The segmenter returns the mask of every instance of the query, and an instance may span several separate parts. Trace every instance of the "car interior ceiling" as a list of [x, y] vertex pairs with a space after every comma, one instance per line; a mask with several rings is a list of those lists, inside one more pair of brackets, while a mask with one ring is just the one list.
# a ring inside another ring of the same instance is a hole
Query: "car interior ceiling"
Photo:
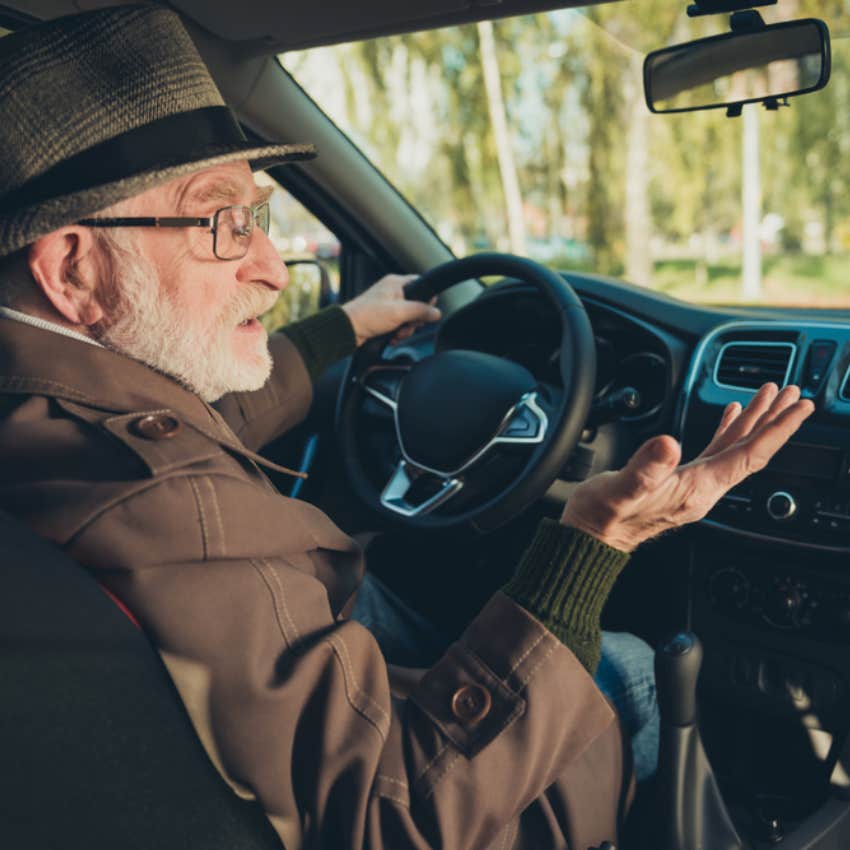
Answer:
[[[266, 54], [374, 37], [549, 10], [592, 5], [584, 0], [499, 0], [483, 3], [476, 0], [442, 0], [438, 2], [400, 3], [389, 0], [368, 0], [355, 4], [340, 0], [311, 5], [291, 4], [285, 0], [251, 0], [237, 4], [211, 0], [177, 0], [170, 5], [218, 39], [236, 45], [240, 51]], [[93, 9], [106, 4], [97, 0], [12, 0], [4, 5], [39, 19]]]
[[[703, 734], [726, 796], [757, 846], [769, 845], [774, 820], [787, 832], [847, 792], [836, 778], [848, 729], [850, 686], [849, 633], [838, 629], [829, 636], [798, 636], [776, 611], [772, 623], [756, 622], [737, 603], [740, 581], [758, 586], [777, 606], [808, 591], [832, 595], [850, 605], [850, 585], [844, 576], [847, 554], [834, 547], [809, 547], [803, 539], [776, 540], [762, 526], [730, 538], [722, 530], [743, 523], [731, 501], [711, 525], [662, 539], [642, 548], [619, 582], [604, 615], [606, 628], [633, 631], [654, 644], [679, 627], [694, 627], [706, 644], [705, 681], [701, 696]], [[287, 13], [287, 2], [176, 0], [171, 4], [190, 19], [197, 46], [247, 131], [268, 139], [315, 142], [322, 153], [316, 162], [274, 175], [328, 224], [338, 222], [351, 263], [350, 294], [384, 271], [423, 271], [451, 258], [451, 252], [428, 225], [274, 60], [277, 52], [478, 20], [588, 4], [558, 0], [445, 1], [413, 4], [376, 0], [299, 5], [297, 14]], [[769, 319], [798, 327], [805, 311], [696, 308], [606, 278], [575, 274], [568, 279], [585, 302], [596, 332], [617, 344], [620, 360], [647, 352], [664, 359], [666, 394], [654, 415], [634, 424], [627, 436], [612, 426], [601, 426], [583, 474], [619, 466], [641, 440], [660, 430], [692, 425], [685, 446], [694, 445], [716, 406], [703, 403], [701, 377], [694, 379], [694, 406], [687, 422], [680, 398], [695, 351], [719, 358], [722, 347], [754, 336], [736, 328], [703, 350], [699, 340], [729, 322], [749, 323], [758, 341], [769, 338], [758, 323]], [[370, 543], [370, 564], [389, 584], [424, 613], [457, 631], [509, 575], [540, 516], [556, 516], [575, 484], [565, 473], [535, 508], [483, 539], [462, 529], [438, 535], [388, 527]], [[321, 505], [346, 531], [374, 530], [374, 521], [336, 471], [341, 468], [334, 431], [334, 413], [343, 366], [323, 376], [309, 420], [268, 451], [279, 463], [297, 463], [306, 438], [317, 433], [322, 447], [302, 496]], [[5, 9], [41, 19], [103, 5], [97, 0], [5, 0]], [[493, 323], [497, 326], [522, 301], [523, 289], [508, 281], [494, 289]], [[461, 312], [482, 290], [475, 280], [450, 289], [440, 304], [448, 316]], [[816, 694], [816, 704], [802, 712], [789, 695], [795, 684]], [[833, 837], [799, 846], [830, 848], [843, 846]], [[783, 472], [775, 471], [762, 478], [763, 487], [781, 484]], [[449, 580], [459, 589], [449, 600], [443, 590]], [[480, 347], [496, 345], [494, 332]], [[232, 823], [254, 816], [236, 813]], [[847, 820], [848, 803], [836, 816]], [[638, 818], [658, 816], [639, 809]]]

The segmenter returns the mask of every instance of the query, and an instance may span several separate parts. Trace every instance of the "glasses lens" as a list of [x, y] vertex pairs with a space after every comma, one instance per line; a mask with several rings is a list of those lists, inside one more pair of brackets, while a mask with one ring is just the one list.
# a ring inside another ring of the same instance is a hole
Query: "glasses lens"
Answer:
[[270, 208], [268, 202], [263, 202], [254, 208], [256, 225], [268, 236], [270, 229]]
[[215, 240], [214, 251], [216, 256], [221, 259], [238, 259], [245, 256], [249, 247], [254, 221], [253, 211], [249, 207], [239, 206], [233, 206], [219, 210], [215, 217]]

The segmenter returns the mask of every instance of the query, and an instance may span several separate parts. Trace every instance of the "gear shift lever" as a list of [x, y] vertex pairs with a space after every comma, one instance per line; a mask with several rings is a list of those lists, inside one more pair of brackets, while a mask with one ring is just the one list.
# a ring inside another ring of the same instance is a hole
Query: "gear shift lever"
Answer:
[[699, 639], [693, 633], [681, 632], [660, 646], [655, 655], [656, 684], [661, 720], [659, 763], [656, 783], [659, 791], [661, 840], [658, 850], [741, 850], [744, 846], [728, 814], [702, 743], [697, 724], [697, 681], [702, 661], [702, 648]]
[[701, 643], [694, 633], [680, 632], [663, 644], [655, 655], [655, 670], [660, 714], [662, 721], [676, 727], [693, 726], [696, 722], [696, 694], [698, 678], [702, 663], [703, 652]]

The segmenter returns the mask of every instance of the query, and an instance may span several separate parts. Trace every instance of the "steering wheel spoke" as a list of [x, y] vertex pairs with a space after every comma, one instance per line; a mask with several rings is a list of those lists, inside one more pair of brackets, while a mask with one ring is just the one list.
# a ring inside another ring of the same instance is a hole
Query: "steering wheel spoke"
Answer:
[[506, 417], [499, 431], [489, 445], [502, 444], [523, 444], [534, 445], [544, 442], [549, 424], [549, 418], [539, 401], [537, 392], [532, 391], [524, 394]]
[[364, 373], [358, 380], [363, 389], [369, 396], [394, 412], [397, 407], [397, 401], [401, 383], [404, 377], [410, 370], [410, 366], [390, 365], [374, 365]]
[[539, 381], [534, 391], [538, 405], [548, 417], [552, 418], [556, 416], [559, 409], [563, 403], [565, 394], [563, 387], [548, 381]]
[[[398, 464], [393, 474], [382, 492], [380, 499], [382, 506], [388, 510], [405, 517], [413, 517], [425, 515], [444, 504], [463, 488], [463, 480], [457, 477], [436, 475], [419, 467], [403, 458]], [[409, 501], [417, 487], [421, 490], [423, 482], [427, 488], [421, 501]]]

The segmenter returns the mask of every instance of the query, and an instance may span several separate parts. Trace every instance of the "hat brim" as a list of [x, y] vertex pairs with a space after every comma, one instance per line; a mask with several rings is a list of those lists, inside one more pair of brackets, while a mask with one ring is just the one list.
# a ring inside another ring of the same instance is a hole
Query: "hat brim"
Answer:
[[308, 144], [257, 145], [245, 142], [208, 147], [202, 151], [196, 151], [190, 160], [168, 163], [107, 183], [46, 200], [0, 215], [0, 257], [7, 256], [49, 233], [62, 227], [67, 226], [115, 204], [175, 179], [214, 166], [246, 160], [254, 171], [264, 170], [278, 165], [312, 159], [316, 156], [315, 146]]

